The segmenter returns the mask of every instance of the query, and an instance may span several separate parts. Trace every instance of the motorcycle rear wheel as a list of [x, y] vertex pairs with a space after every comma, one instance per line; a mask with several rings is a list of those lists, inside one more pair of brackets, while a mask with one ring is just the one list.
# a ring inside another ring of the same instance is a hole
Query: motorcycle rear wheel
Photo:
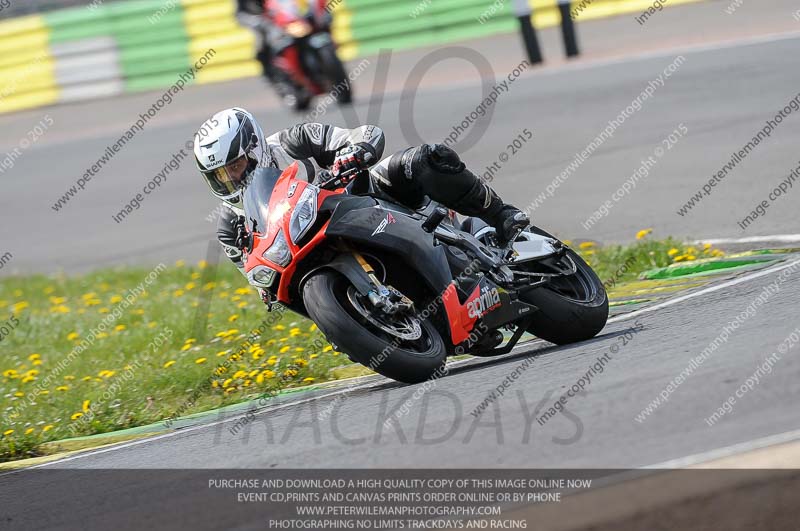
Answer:
[[317, 50], [320, 62], [324, 70], [326, 76], [332, 85], [331, 89], [335, 94], [336, 101], [340, 104], [348, 104], [352, 103], [352, 87], [343, 63], [339, 58], [333, 46], [327, 46]]
[[[560, 345], [578, 342], [593, 338], [605, 327], [609, 312], [608, 299], [603, 283], [589, 265], [572, 249], [567, 249], [565, 257], [574, 262], [577, 271], [572, 275], [552, 279], [549, 283], [521, 294], [520, 299], [539, 308], [535, 315], [534, 322], [526, 331], [544, 340]], [[540, 229], [532, 227], [532, 232], [552, 237]]]
[[410, 384], [422, 382], [429, 379], [443, 367], [447, 354], [443, 339], [430, 320], [419, 320], [421, 338], [413, 340], [404, 340], [386, 333], [385, 323], [378, 327], [375, 320], [366, 319], [353, 304], [347, 290], [351, 285], [346, 277], [332, 270], [321, 270], [309, 278], [303, 286], [303, 298], [307, 312], [329, 341], [356, 361], [382, 375], [397, 381]]

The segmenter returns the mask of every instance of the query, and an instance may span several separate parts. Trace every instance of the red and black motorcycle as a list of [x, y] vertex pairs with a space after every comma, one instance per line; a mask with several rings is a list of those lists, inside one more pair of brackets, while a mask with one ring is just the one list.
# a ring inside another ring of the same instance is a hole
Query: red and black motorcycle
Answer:
[[[475, 217], [459, 221], [435, 201], [420, 210], [410, 210], [377, 191], [365, 171], [331, 177], [328, 173], [319, 186], [296, 178], [300, 167], [296, 162], [282, 172], [275, 169], [258, 169], [246, 191], [244, 203], [248, 236], [245, 267], [250, 284], [266, 290], [271, 300], [313, 320], [331, 343], [350, 358], [389, 378], [408, 383], [424, 381], [441, 369], [448, 355], [467, 353], [486, 357], [510, 352], [525, 331], [559, 345], [592, 338], [604, 328], [608, 315], [608, 301], [603, 285], [591, 268], [570, 248], [535, 226], [521, 233], [512, 244], [501, 248], [495, 241], [494, 229]], [[503, 330], [514, 332], [503, 347]]]
[[331, 15], [326, 9], [326, 0], [309, 0], [308, 11], [303, 14], [299, 9], [296, 1], [271, 0], [266, 3], [265, 15], [275, 27], [280, 30], [280, 35], [273, 44], [277, 51], [272, 65], [283, 73], [290, 92], [283, 97], [294, 110], [301, 111], [308, 108], [314, 96], [330, 94], [341, 104], [352, 103], [352, 87], [342, 62], [336, 52], [336, 47], [331, 34]]

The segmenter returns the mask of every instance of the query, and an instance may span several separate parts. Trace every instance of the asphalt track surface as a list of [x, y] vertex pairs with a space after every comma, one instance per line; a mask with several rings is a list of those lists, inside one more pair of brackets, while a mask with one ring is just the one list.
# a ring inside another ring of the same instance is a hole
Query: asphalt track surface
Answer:
[[[708, 197], [684, 218], [675, 212], [799, 90], [800, 76], [795, 64], [800, 36], [786, 33], [800, 30], [800, 24], [792, 18], [793, 2], [774, 0], [756, 5], [746, 2], [734, 16], [725, 15], [720, 1], [668, 8], [640, 27], [631, 15], [579, 25], [586, 57], [565, 67], [556, 29], [545, 30], [540, 34], [549, 66], [528, 71], [500, 96], [480, 142], [461, 154], [477, 173], [482, 173], [526, 127], [535, 137], [505, 163], [491, 184], [504, 196], [523, 206], [530, 204], [606, 126], [679, 54], [687, 58], [679, 70], [532, 215], [536, 223], [564, 238], [627, 242], [641, 227], [654, 227], [657, 235], [708, 238], [796, 233], [796, 198], [786, 196], [770, 208], [768, 215], [744, 232], [736, 225], [797, 163], [796, 139], [800, 128], [800, 112], [791, 116]], [[154, 93], [34, 110], [0, 117], [3, 133], [0, 152], [10, 152], [46, 114], [54, 124], [4, 173], [0, 207], [3, 219], [2, 250], [15, 256], [0, 272], [80, 272], [114, 264], [151, 264], [164, 260], [204, 258], [215, 227], [206, 220], [216, 206], [189, 160], [168, 176], [165, 185], [146, 197], [141, 207], [118, 224], [111, 219], [143, 188], [186, 143], [203, 120], [222, 107], [238, 105], [251, 109], [271, 131], [293, 124], [299, 118], [281, 109], [258, 78], [187, 88], [130, 142], [58, 213], [51, 207], [160, 94]], [[481, 102], [481, 78], [473, 66], [463, 60], [448, 58], [426, 74], [416, 94], [405, 85], [410, 71], [433, 50], [392, 53], [390, 62], [374, 57], [357, 82], [358, 101], [347, 118], [333, 105], [318, 120], [336, 124], [378, 122], [388, 136], [387, 154], [421, 140], [404, 134], [403, 123], [412, 123], [426, 141], [440, 141]], [[622, 185], [665, 138], [682, 123], [689, 131], [606, 217], [588, 231], [581, 224]], [[501, 80], [522, 60], [518, 36], [508, 35], [461, 44], [481, 53]], [[374, 89], [375, 73], [387, 64], [389, 72], [382, 104], [370, 105], [366, 98]], [[732, 40], [739, 42], [678, 51], [669, 48]], [[413, 114], [401, 111], [413, 99]], [[784, 38], [762, 36], [778, 32]]]

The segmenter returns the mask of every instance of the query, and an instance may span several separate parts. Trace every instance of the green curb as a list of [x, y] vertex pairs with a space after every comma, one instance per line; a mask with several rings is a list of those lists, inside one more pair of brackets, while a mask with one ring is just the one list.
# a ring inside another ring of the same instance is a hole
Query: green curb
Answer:
[[775, 256], [753, 256], [752, 258], [746, 259], [715, 259], [701, 260], [684, 263], [673, 264], [669, 266], [646, 271], [640, 274], [639, 279], [646, 280], [656, 280], [712, 274], [719, 272], [727, 272], [734, 271], [738, 269], [746, 269], [776, 261]]

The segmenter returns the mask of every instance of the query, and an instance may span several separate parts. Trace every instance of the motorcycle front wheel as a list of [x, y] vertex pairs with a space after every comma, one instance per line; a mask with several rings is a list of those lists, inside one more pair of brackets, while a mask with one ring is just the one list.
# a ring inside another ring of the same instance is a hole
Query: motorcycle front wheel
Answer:
[[368, 303], [359, 296], [346, 277], [333, 270], [321, 270], [310, 277], [304, 285], [302, 295], [307, 312], [329, 341], [355, 361], [382, 375], [397, 381], [410, 384], [422, 382], [431, 378], [443, 367], [447, 354], [443, 339], [429, 319], [422, 320], [412, 316], [392, 318], [370, 311]]

